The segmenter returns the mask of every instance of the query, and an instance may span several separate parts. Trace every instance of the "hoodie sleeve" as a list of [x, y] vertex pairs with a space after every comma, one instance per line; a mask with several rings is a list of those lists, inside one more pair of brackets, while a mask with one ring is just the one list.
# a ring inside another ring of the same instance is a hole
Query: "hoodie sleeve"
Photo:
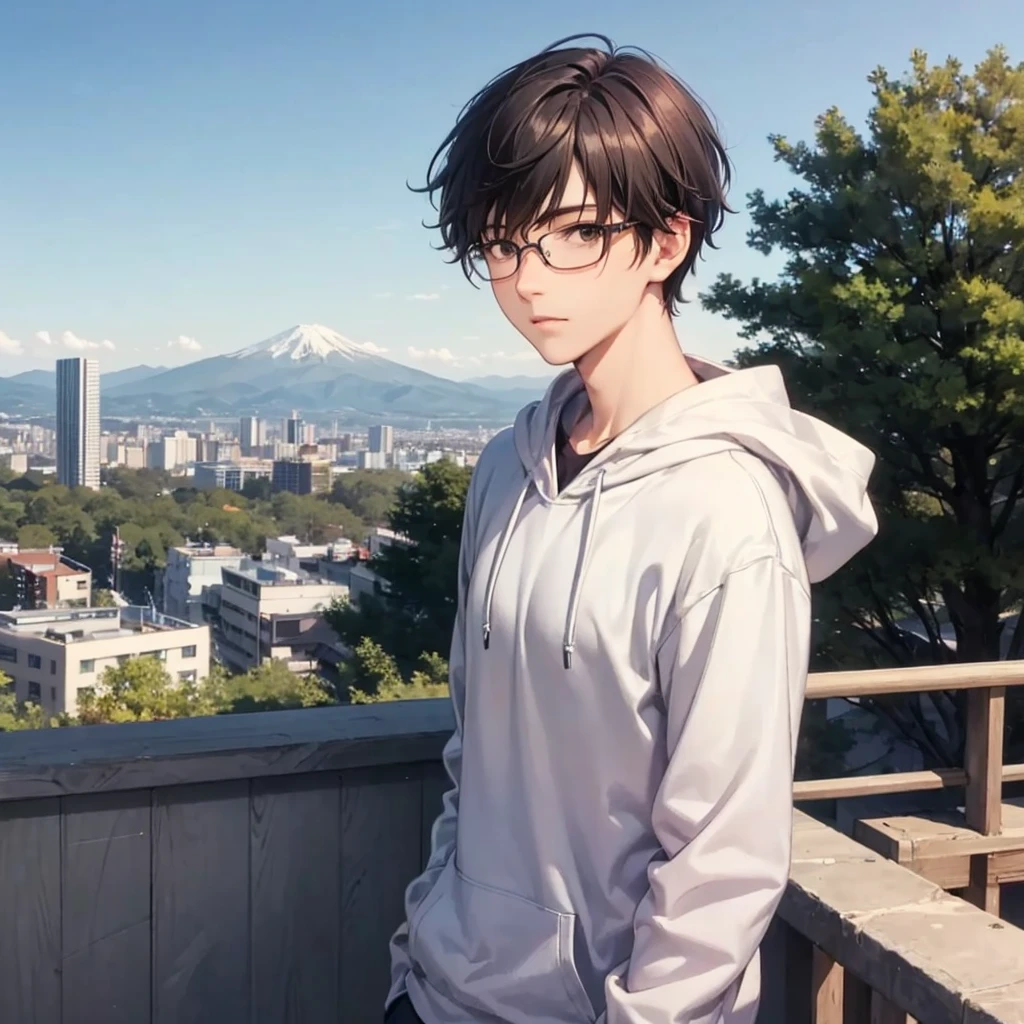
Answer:
[[392, 937], [390, 944], [391, 962], [391, 987], [385, 1002], [385, 1013], [406, 989], [405, 977], [412, 966], [408, 949], [408, 923], [418, 907], [430, 892], [455, 846], [462, 758], [462, 729], [465, 700], [465, 604], [472, 569], [476, 514], [473, 485], [471, 481], [463, 522], [459, 557], [457, 610], [449, 658], [449, 689], [454, 711], [456, 728], [443, 750], [442, 761], [452, 784], [444, 795], [442, 811], [433, 826], [431, 836], [431, 852], [426, 868], [407, 888], [405, 895], [405, 920]]
[[731, 572], [720, 586], [685, 609], [658, 651], [658, 669], [666, 707], [668, 764], [652, 810], [653, 827], [665, 854], [648, 868], [649, 889], [635, 915], [632, 957], [611, 973], [606, 982], [607, 1012], [601, 1024], [718, 1024], [749, 996], [740, 994], [740, 983], [763, 938], [788, 882], [791, 850], [793, 767], [809, 658], [810, 600], [805, 582], [795, 578], [772, 556], [765, 556]]

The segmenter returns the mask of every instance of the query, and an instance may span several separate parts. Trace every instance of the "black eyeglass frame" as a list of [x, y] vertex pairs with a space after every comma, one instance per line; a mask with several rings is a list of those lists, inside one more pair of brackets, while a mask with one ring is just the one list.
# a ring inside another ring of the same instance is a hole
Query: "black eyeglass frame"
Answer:
[[[508, 273], [498, 277], [484, 277], [475, 265], [471, 264], [472, 269], [484, 280], [489, 282], [505, 280], [517, 273], [521, 265], [523, 257], [528, 250], [536, 249], [543, 263], [549, 268], [566, 272], [587, 269], [600, 263], [607, 255], [612, 236], [638, 226], [641, 222], [633, 220], [608, 224], [592, 223], [588, 222], [568, 225], [547, 232], [535, 241], [521, 245], [507, 238], [496, 238], [484, 243], [478, 243], [469, 249], [470, 260], [475, 253], [486, 264], [485, 247], [499, 243], [512, 246], [516, 251], [515, 265]], [[584, 227], [598, 229], [602, 234], [602, 245], [600, 254], [590, 262], [576, 267], [568, 268], [554, 267], [549, 261], [542, 248], [545, 239], [570, 227]]]

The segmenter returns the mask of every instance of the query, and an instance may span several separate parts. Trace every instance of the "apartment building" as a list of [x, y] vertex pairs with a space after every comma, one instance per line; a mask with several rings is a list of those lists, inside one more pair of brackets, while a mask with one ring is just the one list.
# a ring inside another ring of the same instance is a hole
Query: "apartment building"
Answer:
[[48, 609], [86, 607], [91, 603], [92, 575], [89, 567], [65, 557], [59, 549], [29, 550], [0, 554], [0, 563], [14, 579], [19, 607], [23, 609]]
[[0, 670], [13, 680], [15, 693], [20, 700], [37, 702], [53, 714], [77, 712], [78, 694], [85, 688], [96, 686], [107, 667], [118, 665], [138, 656], [153, 656], [163, 663], [172, 680], [195, 681], [208, 676], [210, 668], [210, 628], [176, 620], [147, 608], [126, 607], [0, 612]]
[[166, 567], [157, 574], [157, 599], [164, 613], [172, 617], [196, 624], [207, 622], [216, 617], [220, 599], [220, 588], [223, 581], [223, 569], [238, 569], [246, 557], [240, 550], [229, 546], [194, 543], [168, 549]]
[[322, 613], [335, 599], [347, 597], [348, 587], [342, 583], [327, 581], [317, 576], [270, 563], [248, 560], [238, 569], [224, 569], [220, 605], [220, 655], [230, 667], [244, 672], [271, 658], [283, 661], [295, 672], [314, 671], [318, 660], [318, 649], [336, 644], [336, 636], [323, 621]]

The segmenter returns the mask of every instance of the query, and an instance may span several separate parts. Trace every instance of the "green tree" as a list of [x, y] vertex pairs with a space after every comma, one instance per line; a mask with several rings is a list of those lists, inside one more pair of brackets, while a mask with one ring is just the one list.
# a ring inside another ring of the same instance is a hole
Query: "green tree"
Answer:
[[99, 608], [115, 607], [116, 603], [112, 592], [108, 589], [94, 589], [92, 597], [92, 606]]
[[333, 485], [331, 501], [344, 505], [356, 516], [365, 523], [374, 526], [386, 525], [397, 500], [400, 488], [409, 481], [409, 474], [399, 470], [357, 470], [339, 475]]
[[[969, 74], [954, 60], [930, 67], [925, 53], [914, 51], [909, 74], [897, 81], [880, 68], [869, 77], [875, 96], [864, 137], [834, 108], [819, 117], [814, 145], [772, 137], [776, 157], [803, 181], [782, 200], [770, 201], [759, 191], [750, 195], [751, 245], [764, 254], [781, 251], [787, 260], [778, 281], [720, 279], [703, 299], [705, 307], [740, 322], [753, 345], [738, 355], [738, 364], [778, 363], [797, 407], [817, 412], [873, 449], [879, 459], [872, 490], [881, 525], [879, 539], [818, 590], [818, 668], [999, 659], [1004, 650], [1004, 614], [1019, 608], [1024, 594], [1024, 529], [1019, 507], [1024, 481], [1024, 65], [1013, 66], [998, 47]], [[943, 726], [925, 713], [927, 697], [875, 700], [873, 708], [936, 764], [963, 764], [961, 697], [939, 693], [933, 698]], [[955, 653], [941, 636], [947, 623], [956, 637]], [[1020, 656], [1023, 631], [1010, 644], [1010, 657]]]
[[456, 616], [458, 562], [462, 522], [471, 471], [445, 459], [428, 465], [400, 491], [389, 521], [392, 528], [408, 540], [386, 546], [369, 564], [385, 583], [376, 594], [361, 599], [358, 606], [337, 601], [324, 616], [345, 643], [354, 649], [367, 636], [395, 658], [400, 671], [410, 671], [424, 652], [435, 652], [440, 644], [447, 650]]
[[80, 690], [78, 700], [78, 720], [83, 724], [117, 723], [168, 719], [213, 713], [215, 709], [197, 684], [175, 683], [158, 658], [137, 656], [118, 666], [107, 667], [95, 689]]
[[271, 659], [244, 674], [233, 675], [216, 665], [203, 686], [203, 696], [207, 704], [221, 713], [236, 713], [311, 707], [334, 703], [334, 698], [322, 682], [313, 675], [301, 675], [294, 673], [282, 661]]
[[448, 697], [449, 693], [448, 678], [448, 663], [437, 653], [426, 653], [421, 656], [419, 666], [407, 681], [403, 679], [395, 660], [371, 639], [365, 637], [355, 649], [349, 668], [353, 682], [349, 685], [349, 697], [352, 704], [363, 704], [415, 699]]
[[34, 702], [18, 702], [10, 677], [0, 671], [0, 732], [23, 731], [54, 727], [68, 723], [61, 718], [49, 715], [40, 705]]
[[29, 523], [18, 528], [17, 542], [21, 550], [41, 550], [56, 545], [57, 539], [53, 531], [46, 526], [34, 523]]

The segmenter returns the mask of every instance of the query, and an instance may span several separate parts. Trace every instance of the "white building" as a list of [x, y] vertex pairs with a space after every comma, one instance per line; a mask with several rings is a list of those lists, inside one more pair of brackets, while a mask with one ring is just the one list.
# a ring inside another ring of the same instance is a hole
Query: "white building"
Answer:
[[141, 656], [152, 656], [161, 661], [172, 680], [184, 682], [206, 678], [210, 668], [210, 628], [182, 622], [142, 607], [0, 612], [0, 670], [14, 681], [15, 693], [19, 700], [37, 702], [52, 714], [77, 712], [78, 694], [86, 687], [95, 687], [101, 680], [105, 669]]
[[322, 613], [335, 599], [347, 597], [348, 587], [340, 583], [327, 581], [306, 573], [295, 572], [271, 563], [248, 560], [237, 570], [224, 569], [220, 608], [220, 655], [234, 669], [246, 671], [269, 659], [280, 659], [296, 672], [313, 671], [317, 664], [317, 647], [336, 646], [337, 638], [323, 621]]
[[100, 488], [100, 413], [99, 366], [96, 360], [77, 357], [56, 360], [56, 457], [58, 482], [69, 487], [85, 487], [96, 489]]
[[168, 549], [166, 568], [158, 574], [157, 583], [158, 600], [165, 614], [192, 623], [199, 624], [209, 621], [219, 605], [220, 597], [219, 589], [223, 581], [223, 569], [238, 569], [246, 557], [239, 549], [222, 545], [190, 544]]

